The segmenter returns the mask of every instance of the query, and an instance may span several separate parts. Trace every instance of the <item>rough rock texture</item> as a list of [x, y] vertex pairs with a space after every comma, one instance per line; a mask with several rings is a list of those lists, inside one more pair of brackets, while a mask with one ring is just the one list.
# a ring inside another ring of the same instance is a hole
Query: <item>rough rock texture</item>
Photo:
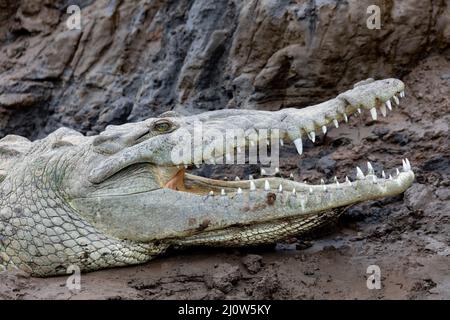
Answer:
[[[8, 133], [16, 133], [32, 138], [42, 137], [63, 124], [89, 134], [100, 131], [108, 124], [116, 124], [140, 119], [173, 109], [186, 113], [222, 108], [247, 108], [276, 109], [287, 106], [299, 107], [328, 98], [353, 83], [370, 76], [378, 78], [404, 74], [421, 58], [432, 52], [447, 49], [450, 42], [450, 8], [447, 1], [410, 1], [376, 0], [354, 1], [330, 0], [262, 1], [204, 0], [156, 1], [30, 0], [24, 1], [0, 0], [0, 137]], [[69, 17], [65, 10], [69, 3], [82, 7], [82, 30], [68, 30], [66, 22]], [[373, 3], [381, 6], [381, 30], [371, 30], [366, 27], [367, 7]]]

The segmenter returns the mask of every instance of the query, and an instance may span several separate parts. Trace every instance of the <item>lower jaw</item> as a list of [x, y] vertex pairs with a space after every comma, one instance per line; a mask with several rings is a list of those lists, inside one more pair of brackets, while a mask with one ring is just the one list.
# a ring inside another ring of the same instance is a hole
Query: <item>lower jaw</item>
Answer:
[[[213, 230], [207, 230], [182, 238], [165, 239], [172, 245], [176, 247], [181, 247], [201, 245], [216, 246], [231, 246], [258, 245], [275, 242], [283, 239], [308, 232], [335, 219], [350, 205], [370, 199], [370, 197], [357, 197], [349, 203], [349, 202], [319, 210], [305, 210], [310, 212], [288, 217], [280, 218], [262, 222], [255, 221], [240, 225], [232, 225], [225, 228]], [[227, 190], [232, 200], [236, 197], [230, 194], [251, 181], [232, 181], [232, 182], [216, 180], [184, 174], [179, 177], [183, 177], [183, 191], [203, 194], [209, 190]], [[376, 175], [367, 175], [364, 181], [343, 183], [344, 187], [349, 189], [362, 187], [370, 183], [377, 185], [378, 183], [392, 186], [396, 185], [395, 195], [407, 189], [414, 179], [414, 174], [410, 170], [409, 166], [404, 168], [405, 173], [399, 173], [396, 178], [375, 180]], [[285, 185], [303, 186], [299, 189], [298, 197], [303, 198], [309, 196], [311, 188], [314, 188], [313, 194], [322, 192], [327, 193], [322, 189], [328, 185], [313, 186], [276, 178], [250, 180], [258, 186], [258, 191], [270, 193], [270, 190], [264, 190], [264, 182], [282, 181]], [[380, 193], [372, 199], [393, 195]], [[244, 194], [253, 192], [246, 187]], [[340, 188], [335, 183], [332, 188]], [[218, 196], [224, 196], [220, 191]], [[289, 197], [296, 196], [290, 193]], [[272, 190], [276, 193], [280, 191]]]
[[260, 245], [272, 243], [294, 236], [299, 236], [334, 221], [345, 210], [341, 208], [333, 210], [297, 217], [281, 219], [259, 223], [253, 225], [233, 226], [223, 229], [210, 231], [181, 239], [172, 239], [168, 241], [176, 248], [205, 245], [209, 246], [226, 247], [235, 247], [253, 245]]

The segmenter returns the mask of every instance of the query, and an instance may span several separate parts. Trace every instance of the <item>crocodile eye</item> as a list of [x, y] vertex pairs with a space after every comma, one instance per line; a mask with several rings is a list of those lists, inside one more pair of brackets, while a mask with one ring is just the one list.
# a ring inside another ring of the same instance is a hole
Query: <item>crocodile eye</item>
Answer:
[[173, 126], [171, 122], [167, 120], [160, 120], [156, 122], [155, 122], [153, 126], [153, 129], [158, 132], [162, 133], [167, 132], [171, 130]]

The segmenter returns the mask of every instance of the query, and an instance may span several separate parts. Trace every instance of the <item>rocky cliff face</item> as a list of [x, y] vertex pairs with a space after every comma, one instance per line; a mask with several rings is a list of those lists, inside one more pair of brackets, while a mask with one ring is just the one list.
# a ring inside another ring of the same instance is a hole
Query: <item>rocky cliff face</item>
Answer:
[[[61, 126], [69, 126], [90, 135], [101, 130], [107, 125], [137, 120], [171, 110], [188, 113], [224, 108], [255, 108], [272, 110], [290, 106], [301, 107], [330, 97], [361, 79], [401, 76], [423, 57], [434, 51], [448, 50], [450, 42], [450, 6], [447, 0], [425, 1], [366, 0], [362, 1], [330, 0], [251, 0], [247, 1], [227, 0], [131, 1], [69, 0], [0, 0], [0, 137], [8, 133], [14, 133], [37, 139]], [[69, 16], [65, 10], [71, 3], [81, 7], [81, 30], [69, 30], [65, 24]], [[375, 3], [381, 7], [381, 29], [372, 30], [366, 27], [367, 7]]]

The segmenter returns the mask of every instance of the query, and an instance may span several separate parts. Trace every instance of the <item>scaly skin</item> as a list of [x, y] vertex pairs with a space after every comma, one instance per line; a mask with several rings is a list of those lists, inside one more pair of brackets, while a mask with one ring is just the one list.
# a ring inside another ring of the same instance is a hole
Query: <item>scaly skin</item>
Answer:
[[[254, 132], [260, 129], [279, 129], [283, 138], [294, 142], [298, 151], [302, 153], [302, 138], [308, 136], [313, 140], [315, 132], [360, 110], [384, 110], [391, 99], [397, 100], [404, 90], [403, 82], [395, 79], [377, 81], [369, 80], [358, 84], [352, 89], [327, 102], [302, 109], [285, 109], [275, 112], [244, 110], [221, 110], [188, 117], [168, 115], [122, 126], [111, 126], [98, 136], [86, 137], [70, 129], [59, 129], [44, 139], [33, 142], [19, 136], [8, 136], [0, 140], [0, 265], [4, 268], [19, 268], [37, 276], [64, 274], [69, 265], [76, 265], [83, 271], [142, 263], [162, 253], [169, 247], [181, 248], [194, 245], [225, 246], [240, 246], [274, 242], [286, 237], [307, 231], [331, 220], [345, 207], [359, 202], [398, 194], [405, 191], [413, 182], [414, 175], [407, 160], [403, 162], [403, 171], [391, 179], [376, 178], [370, 167], [367, 177], [360, 172], [357, 181], [324, 185], [309, 185], [279, 178], [226, 182], [186, 174], [179, 164], [201, 164], [200, 156], [217, 145], [209, 139], [193, 147], [193, 155], [174, 160], [172, 152], [180, 144], [179, 135], [194, 134], [196, 123], [201, 122], [205, 130], [243, 129], [247, 132]], [[249, 138], [232, 143], [231, 148], [245, 148], [259, 141]], [[217, 155], [206, 157], [209, 162]]]

